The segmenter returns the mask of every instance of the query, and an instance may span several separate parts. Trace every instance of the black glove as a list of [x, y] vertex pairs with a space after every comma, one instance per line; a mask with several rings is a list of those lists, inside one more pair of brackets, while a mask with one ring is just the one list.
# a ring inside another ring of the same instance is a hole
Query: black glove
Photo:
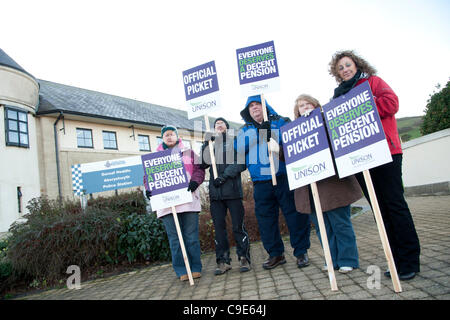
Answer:
[[152, 196], [151, 191], [147, 190], [146, 189], [145, 193], [148, 200], [150, 200], [151, 196]]
[[213, 185], [217, 188], [218, 188], [223, 185], [226, 181], [226, 179], [224, 177], [220, 176], [218, 177], [213, 181]]
[[260, 128], [260, 129], [264, 129], [267, 130], [267, 141], [269, 141], [271, 137], [271, 126], [270, 121], [265, 121], [261, 123]]
[[215, 139], [215, 134], [212, 132], [206, 132], [204, 137], [204, 141], [206, 144], [210, 141], [214, 141]]
[[191, 180], [188, 187], [187, 191], [189, 191], [193, 192], [198, 188], [199, 184], [195, 181]]

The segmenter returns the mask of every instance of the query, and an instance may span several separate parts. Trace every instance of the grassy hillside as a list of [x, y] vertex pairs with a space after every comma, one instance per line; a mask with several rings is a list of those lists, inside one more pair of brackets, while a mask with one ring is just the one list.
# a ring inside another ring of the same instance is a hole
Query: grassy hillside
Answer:
[[405, 142], [419, 137], [423, 135], [421, 134], [420, 130], [420, 127], [423, 120], [423, 116], [417, 116], [413, 117], [409, 117], [399, 118], [397, 119], [398, 131], [400, 136], [402, 140], [402, 142]]

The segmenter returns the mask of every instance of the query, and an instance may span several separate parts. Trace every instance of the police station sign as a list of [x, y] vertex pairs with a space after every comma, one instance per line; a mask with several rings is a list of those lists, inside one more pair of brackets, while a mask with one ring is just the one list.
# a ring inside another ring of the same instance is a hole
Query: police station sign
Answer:
[[212, 61], [182, 72], [183, 74], [183, 79], [185, 95], [188, 108], [188, 118], [190, 119], [210, 113], [219, 109], [220, 105], [219, 90], [217, 74], [215, 63], [216, 62]]
[[335, 174], [335, 172], [320, 108], [316, 108], [307, 117], [302, 116], [280, 128], [290, 190], [298, 188], [326, 178]]
[[369, 83], [366, 81], [360, 85], [352, 89], [346, 94], [331, 101], [323, 107], [327, 129], [330, 138], [338, 172], [340, 178], [379, 166], [392, 161], [392, 159]]

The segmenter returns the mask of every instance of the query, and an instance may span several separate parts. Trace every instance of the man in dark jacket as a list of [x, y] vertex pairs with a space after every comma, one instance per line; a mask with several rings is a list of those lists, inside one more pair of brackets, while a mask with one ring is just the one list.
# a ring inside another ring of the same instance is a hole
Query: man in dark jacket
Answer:
[[[242, 201], [243, 195], [241, 179], [241, 172], [246, 169], [245, 164], [237, 164], [236, 153], [234, 149], [234, 137], [228, 134], [229, 124], [224, 118], [217, 118], [214, 123], [215, 135], [208, 134], [205, 137], [205, 141], [202, 147], [202, 168], [210, 168], [209, 194], [210, 196], [210, 209], [213, 220], [215, 231], [215, 243], [217, 267], [215, 271], [215, 275], [220, 275], [231, 269], [231, 262], [228, 238], [226, 227], [226, 221], [227, 209], [229, 209], [231, 217], [233, 234], [236, 244], [237, 253], [240, 264], [240, 271], [245, 272], [250, 270], [250, 250], [249, 238], [244, 225], [244, 209]], [[214, 178], [213, 170], [211, 163], [210, 153], [208, 144], [210, 140], [214, 142], [214, 152], [218, 178]]]
[[[274, 156], [274, 163], [277, 182], [276, 186], [272, 185], [268, 148], [268, 143], [282, 150], [279, 129], [291, 119], [279, 116], [269, 104], [265, 102], [268, 117], [268, 121], [264, 121], [261, 96], [250, 96], [241, 114], [246, 124], [240, 130], [236, 139], [236, 150], [239, 156], [239, 163], [245, 162], [251, 176], [254, 186], [255, 214], [257, 219], [262, 242], [265, 249], [270, 256], [263, 264], [263, 269], [271, 269], [286, 262], [284, 255], [284, 244], [281, 238], [279, 227], [279, 209], [283, 212], [289, 231], [291, 245], [294, 249], [294, 255], [297, 259], [297, 267], [302, 268], [308, 266], [309, 262], [307, 251], [310, 246], [310, 218], [308, 214], [302, 214], [296, 211], [294, 199], [294, 191], [289, 190], [285, 162]], [[246, 160], [240, 159], [241, 155]]]

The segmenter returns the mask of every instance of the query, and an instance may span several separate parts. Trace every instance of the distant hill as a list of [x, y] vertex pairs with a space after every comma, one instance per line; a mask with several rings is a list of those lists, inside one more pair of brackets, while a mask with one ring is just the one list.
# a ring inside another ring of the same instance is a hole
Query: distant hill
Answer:
[[398, 131], [401, 138], [402, 142], [405, 142], [419, 137], [423, 135], [421, 134], [420, 130], [420, 127], [423, 121], [423, 116], [416, 116], [414, 117], [410, 117], [398, 118], [397, 121]]

